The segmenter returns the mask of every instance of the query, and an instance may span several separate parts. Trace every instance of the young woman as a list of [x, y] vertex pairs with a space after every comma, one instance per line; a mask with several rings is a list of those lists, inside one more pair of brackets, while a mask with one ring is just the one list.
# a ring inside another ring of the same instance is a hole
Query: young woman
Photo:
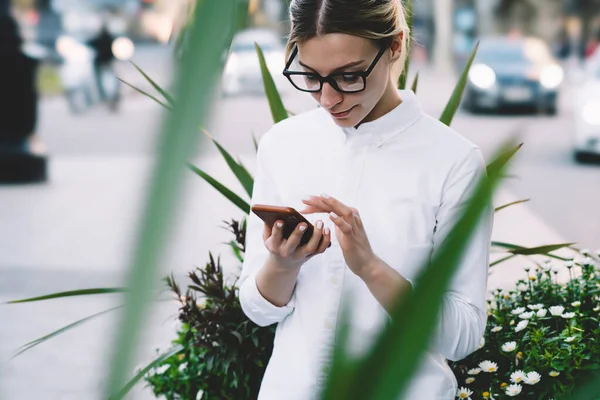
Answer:
[[[261, 139], [252, 203], [290, 206], [302, 211], [316, 228], [309, 244], [298, 246], [306, 226], [301, 223], [287, 240], [282, 237], [282, 221], [267, 227], [255, 214], [250, 216], [247, 232], [246, 256], [240, 281], [240, 301], [246, 315], [260, 326], [278, 324], [273, 353], [263, 380], [259, 398], [263, 400], [312, 399], [323, 385], [342, 302], [350, 307], [350, 353], [363, 356], [389, 317], [387, 313], [397, 295], [411, 292], [415, 277], [457, 221], [476, 183], [485, 175], [485, 164], [477, 147], [443, 124], [423, 112], [413, 92], [396, 90], [396, 83], [404, 63], [409, 32], [400, 0], [294, 0], [289, 7], [292, 25], [288, 46], [288, 60], [284, 73], [297, 89], [311, 94], [321, 107], [278, 123]], [[459, 269], [445, 295], [436, 333], [412, 383], [402, 399], [447, 400], [455, 398], [457, 383], [445, 360], [460, 360], [478, 348], [486, 323], [485, 299], [493, 210], [490, 205], [464, 254]]]

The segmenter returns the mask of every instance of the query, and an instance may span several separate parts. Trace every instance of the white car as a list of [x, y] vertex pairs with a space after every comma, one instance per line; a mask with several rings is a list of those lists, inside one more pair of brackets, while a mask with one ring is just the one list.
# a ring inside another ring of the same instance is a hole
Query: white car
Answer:
[[277, 87], [282, 93], [290, 86], [282, 73], [285, 66], [285, 47], [281, 36], [271, 30], [263, 29], [250, 29], [238, 33], [234, 39], [228, 57], [222, 81], [222, 93], [227, 96], [250, 93], [263, 93], [264, 89], [258, 56], [255, 47], [255, 42], [260, 46], [264, 54], [266, 63]]
[[574, 102], [574, 123], [575, 127], [574, 142], [574, 151], [575, 159], [580, 162], [585, 162], [596, 157], [600, 158], [600, 51], [598, 51], [594, 57], [590, 59], [587, 65], [584, 81], [580, 84], [576, 90]]

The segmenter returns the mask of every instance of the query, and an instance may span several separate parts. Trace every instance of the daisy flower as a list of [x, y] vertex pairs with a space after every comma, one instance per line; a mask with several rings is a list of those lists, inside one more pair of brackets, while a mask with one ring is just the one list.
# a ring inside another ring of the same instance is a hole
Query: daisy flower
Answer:
[[528, 325], [528, 320], [525, 319], [525, 320], [520, 321], [515, 328], [515, 332], [519, 332], [525, 329]]
[[580, 301], [576, 301], [570, 304], [574, 307], [578, 307], [582, 304], [581, 303]]
[[570, 319], [574, 317], [575, 317], [575, 313], [571, 312], [567, 312], [569, 313], [564, 313], [560, 316], [565, 319]]
[[498, 366], [496, 363], [486, 360], [487, 361], [482, 361], [479, 365], [479, 367], [482, 371], [490, 373], [496, 372], [498, 370]]
[[574, 261], [572, 260], [568, 260], [564, 262], [564, 266], [570, 269], [571, 268], [574, 266]]
[[472, 391], [467, 388], [462, 387], [457, 390], [457, 392], [456, 397], [460, 399], [470, 399], [470, 397], [473, 393]]
[[510, 375], [510, 381], [516, 384], [519, 383], [526, 381], [527, 377], [525, 373], [521, 370], [517, 370]]
[[563, 340], [568, 343], [572, 342], [578, 338], [576, 336], [572, 336], [570, 337], [569, 337], [565, 339]]
[[531, 310], [537, 311], [538, 310], [542, 309], [544, 307], [543, 304], [536, 304], [534, 305], [528, 305], [527, 307]]
[[550, 371], [549, 374], [549, 376], [554, 377], [556, 377], [560, 375], [560, 372], [556, 371]]
[[480, 341], [479, 348], [483, 348], [485, 344], [485, 339], [483, 336]]
[[204, 394], [203, 390], [199, 390], [196, 396], [196, 400], [201, 400], [203, 398], [203, 394]]
[[520, 308], [517, 308], [513, 310], [512, 309], [512, 314], [514, 315], [518, 315], [526, 311], [527, 310], [523, 307], [518, 307]]
[[471, 369], [467, 371], [467, 374], [472, 375], [478, 375], [481, 371], [481, 369], [479, 368], [473, 368], [475, 369]]
[[522, 390], [522, 388], [521, 386], [517, 384], [512, 384], [514, 385], [511, 385], [506, 388], [506, 394], [511, 397], [512, 397], [516, 396], [520, 394]]
[[502, 330], [503, 328], [500, 326], [496, 326], [490, 330], [492, 331], [490, 332], [496, 333]]
[[181, 364], [178, 369], [180, 371], [178, 372], [182, 372], [188, 367], [186, 366], [188, 365], [186, 361], [185, 363]]
[[549, 310], [552, 316], [560, 316], [564, 311], [564, 307], [562, 306], [553, 306], [549, 308]]
[[538, 310], [536, 314], [538, 318], [544, 318], [547, 314], [548, 310], [544, 309], [539, 309], [541, 310]]
[[166, 364], [161, 366], [156, 369], [156, 373], [157, 375], [161, 375], [165, 373], [171, 366], [172, 365]]
[[582, 249], [581, 248], [580, 253], [585, 256], [586, 256], [590, 254], [590, 250], [586, 248]]
[[475, 381], [475, 378], [471, 377], [470, 377], [465, 380], [466, 384], [469, 384]]
[[534, 313], [533, 311], [529, 311], [529, 312], [520, 313], [519, 318], [524, 319], [531, 319], [529, 318], [533, 317]]
[[534, 371], [530, 371], [532, 372], [527, 373], [526, 380], [525, 378], [525, 383], [532, 385], [536, 384], [541, 381], [541, 376], [538, 372]]
[[511, 352], [515, 350], [516, 348], [516, 342], [514, 341], [510, 341], [512, 342], [508, 342], [502, 345], [502, 351], [507, 352]]

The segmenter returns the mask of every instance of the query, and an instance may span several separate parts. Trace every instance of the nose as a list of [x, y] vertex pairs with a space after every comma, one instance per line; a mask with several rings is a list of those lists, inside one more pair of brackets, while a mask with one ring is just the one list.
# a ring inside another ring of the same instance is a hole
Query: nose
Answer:
[[320, 93], [320, 97], [319, 101], [322, 107], [329, 109], [333, 108], [336, 105], [342, 102], [343, 98], [342, 94], [337, 91], [327, 82], [325, 82]]

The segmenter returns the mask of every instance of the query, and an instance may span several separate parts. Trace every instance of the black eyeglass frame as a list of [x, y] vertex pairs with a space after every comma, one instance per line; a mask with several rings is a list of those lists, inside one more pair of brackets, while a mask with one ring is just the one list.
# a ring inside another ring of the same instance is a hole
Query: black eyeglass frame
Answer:
[[[298, 46], [295, 47], [283, 71], [283, 74], [297, 90], [312, 93], [317, 93], [322, 90], [324, 82], [328, 83], [337, 91], [341, 93], [358, 93], [366, 90], [366, 79], [371, 73], [387, 49], [387, 46], [382, 46], [371, 64], [366, 71], [339, 72], [335, 72], [325, 77], [322, 76], [316, 72], [310, 72], [290, 71], [289, 68], [298, 53]], [[337, 76], [355, 76], [361, 78], [363, 81], [363, 87], [359, 90], [342, 90], [338, 85], [334, 78]], [[313, 76], [318, 77], [319, 83], [318, 89], [306, 89], [298, 87], [294, 82], [292, 78], [293, 75], [302, 76]]]

